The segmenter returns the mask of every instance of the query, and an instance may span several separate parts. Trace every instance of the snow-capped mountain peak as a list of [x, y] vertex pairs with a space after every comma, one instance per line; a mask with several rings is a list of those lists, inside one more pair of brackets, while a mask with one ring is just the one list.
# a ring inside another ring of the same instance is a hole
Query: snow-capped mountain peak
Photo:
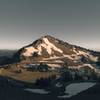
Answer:
[[53, 54], [52, 50], [53, 52], [53, 50], [59, 52], [59, 53], [63, 53], [63, 51], [57, 47], [52, 43], [51, 43], [47, 37], [48, 36], [42, 38], [42, 42], [35, 47], [31, 46], [25, 48], [26, 52], [25, 52], [21, 55], [26, 56], [31, 56], [35, 53], [39, 54], [37, 55], [42, 55], [42, 50], [43, 52], [42, 48], [46, 49], [46, 50], [49, 55]]
[[17, 58], [20, 58], [18, 59], [23, 60], [23, 56], [25, 61], [25, 58], [27, 61], [27, 58], [31, 58], [32, 61], [43, 62], [49, 62], [47, 61], [54, 62], [55, 60], [55, 63], [62, 63], [60, 62], [64, 63], [66, 62], [70, 65], [75, 65], [79, 64], [78, 65], [86, 63], [89, 64], [95, 62], [97, 62], [100, 57], [100, 53], [94, 52], [78, 46], [72, 45], [68, 43], [55, 38], [51, 36], [47, 35], [48, 36], [44, 36], [38, 39], [31, 44], [20, 49], [17, 53]]

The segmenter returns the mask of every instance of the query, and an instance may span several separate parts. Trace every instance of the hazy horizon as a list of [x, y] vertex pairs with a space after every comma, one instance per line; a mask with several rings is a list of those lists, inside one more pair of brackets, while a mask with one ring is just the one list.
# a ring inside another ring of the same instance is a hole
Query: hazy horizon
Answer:
[[82, 47], [95, 50], [100, 51], [100, 45], [99, 47], [100, 39], [100, 1], [98, 0], [8, 0], [0, 0], [0, 40], [1, 46], [0, 44], [0, 49], [18, 49], [33, 42], [34, 41], [47, 33], [50, 35], [55, 37], [59, 39], [67, 42], [71, 44], [77, 45]]

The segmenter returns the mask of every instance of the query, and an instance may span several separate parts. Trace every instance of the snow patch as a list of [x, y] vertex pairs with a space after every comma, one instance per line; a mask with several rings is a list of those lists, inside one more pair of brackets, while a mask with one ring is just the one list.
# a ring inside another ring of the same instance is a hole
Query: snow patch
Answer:
[[59, 60], [54, 60], [54, 62], [61, 63], [65, 63], [63, 61]]
[[40, 94], [48, 94], [50, 92], [43, 90], [45, 89], [30, 89], [28, 88], [23, 90], [27, 91]]
[[[76, 49], [77, 48], [73, 47], [73, 52], [77, 54], [78, 55], [82, 55], [86, 56], [90, 53], [87, 52], [81, 51], [76, 51]], [[75, 55], [75, 54], [74, 53], [74, 55]]]
[[95, 69], [94, 68], [91, 64], [83, 64], [83, 66], [81, 67], [87, 66], [91, 68], [91, 69]]
[[78, 70], [83, 67], [87, 66], [92, 69], [96, 69], [90, 64], [81, 64], [83, 65], [73, 66], [68, 66], [69, 69], [78, 69]]
[[26, 51], [22, 54], [25, 56], [33, 56], [31, 55], [35, 52], [38, 52], [38, 50], [33, 47], [29, 47], [25, 48]]
[[62, 87], [62, 83], [61, 85], [59, 82], [54, 86], [58, 87]]
[[72, 60], [74, 59], [69, 55], [63, 55], [63, 56], [68, 58]]
[[96, 62], [97, 60], [98, 62], [98, 57], [92, 56], [94, 55], [89, 55], [89, 57], [91, 60]]
[[48, 39], [47, 38], [43, 38], [43, 40], [45, 43], [44, 47], [46, 48], [48, 53], [51, 54], [52, 53], [52, 49], [54, 49], [54, 50], [59, 52], [62, 53], [63, 53], [63, 51], [55, 46], [54, 44], [50, 43]]
[[47, 64], [49, 67], [60, 68], [61, 66], [62, 65], [56, 64]]
[[90, 52], [78, 51], [77, 52], [75, 47], [73, 47], [73, 51], [77, 54], [72, 54], [72, 56], [76, 56], [75, 55], [77, 56], [82, 55], [90, 59], [91, 60], [96, 62], [97, 60], [98, 62], [98, 57], [96, 56], [91, 55]]
[[45, 58], [45, 60], [47, 60], [58, 59], [62, 57], [54, 56], [56, 55], [52, 56], [49, 58]]
[[69, 98], [73, 96], [78, 94], [79, 93], [88, 89], [89, 88], [94, 87], [92, 86], [96, 85], [96, 83], [88, 82], [84, 82], [86, 83], [73, 83], [67, 86], [66, 85], [65, 92], [66, 95], [60, 96], [57, 97], [60, 98]]

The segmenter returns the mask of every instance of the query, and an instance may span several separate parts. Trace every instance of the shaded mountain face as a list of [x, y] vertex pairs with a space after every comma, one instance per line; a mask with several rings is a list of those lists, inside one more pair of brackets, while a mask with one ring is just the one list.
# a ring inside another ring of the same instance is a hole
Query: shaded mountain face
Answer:
[[100, 53], [98, 52], [94, 52], [78, 46], [72, 45], [68, 43], [55, 38], [51, 36], [47, 35], [48, 36], [44, 36], [39, 39], [35, 41], [31, 44], [22, 48], [16, 53], [14, 57], [16, 57], [14, 58], [20, 61], [28, 61], [35, 62], [33, 61], [38, 62], [49, 62], [53, 61], [51, 62], [61, 63], [65, 62], [69, 64], [70, 65], [75, 65], [85, 63], [94, 63], [99, 61], [100, 59]]

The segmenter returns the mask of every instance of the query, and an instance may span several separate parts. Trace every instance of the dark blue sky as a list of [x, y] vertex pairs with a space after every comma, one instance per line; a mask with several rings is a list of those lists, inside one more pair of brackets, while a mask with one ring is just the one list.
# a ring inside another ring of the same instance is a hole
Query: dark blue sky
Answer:
[[100, 50], [100, 4], [100, 0], [0, 0], [0, 47], [2, 49], [14, 49], [19, 48], [32, 42], [36, 39], [47, 33], [58, 38], [68, 42], [74, 44], [84, 47], [97, 50]]

